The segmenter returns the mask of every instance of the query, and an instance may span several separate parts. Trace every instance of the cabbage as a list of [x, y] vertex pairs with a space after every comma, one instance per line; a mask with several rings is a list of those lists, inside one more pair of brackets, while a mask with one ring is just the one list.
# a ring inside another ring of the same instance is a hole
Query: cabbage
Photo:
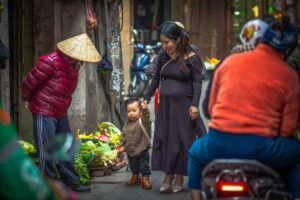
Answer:
[[120, 135], [121, 135], [121, 131], [113, 124], [109, 122], [102, 122], [98, 124], [98, 128], [100, 132], [105, 132], [109, 135], [115, 134]]

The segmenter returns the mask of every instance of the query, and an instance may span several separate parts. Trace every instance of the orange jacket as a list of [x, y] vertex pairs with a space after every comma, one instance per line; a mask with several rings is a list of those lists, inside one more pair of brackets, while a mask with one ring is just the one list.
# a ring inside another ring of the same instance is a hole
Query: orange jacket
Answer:
[[232, 55], [226, 59], [216, 71], [211, 93], [209, 107], [209, 111], [212, 117], [209, 127], [222, 131], [242, 134], [245, 133], [255, 134], [263, 136], [274, 137], [279, 134], [282, 136], [289, 136], [295, 128], [299, 117], [300, 101], [299, 97], [300, 93], [300, 88], [297, 75], [294, 70], [283, 61], [281, 54], [266, 44], [261, 44], [253, 51]]

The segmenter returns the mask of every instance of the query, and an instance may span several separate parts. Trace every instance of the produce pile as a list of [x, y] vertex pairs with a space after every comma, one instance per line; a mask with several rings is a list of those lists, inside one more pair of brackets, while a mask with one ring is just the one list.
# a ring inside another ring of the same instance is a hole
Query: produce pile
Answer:
[[[79, 152], [75, 156], [75, 167], [80, 176], [80, 182], [85, 185], [90, 183], [90, 169], [105, 171], [110, 170], [117, 170], [122, 166], [126, 165], [126, 161], [124, 160], [123, 149], [121, 146], [120, 137], [121, 139], [121, 131], [110, 122], [103, 122], [98, 124], [98, 129], [95, 131], [87, 134], [84, 132], [80, 132], [80, 130], [77, 130], [77, 137], [80, 142], [80, 148]], [[36, 150], [33, 144], [23, 141], [18, 141], [24, 149], [27, 154], [32, 155], [36, 154]]]
[[75, 166], [77, 170], [81, 177], [82, 184], [88, 184], [90, 180], [88, 169], [96, 169], [104, 171], [107, 170], [115, 170], [117, 165], [124, 164], [124, 158], [122, 154], [122, 149], [120, 140], [121, 136], [121, 131], [117, 128], [110, 122], [103, 122], [98, 124], [98, 130], [88, 134], [82, 133], [78, 129], [77, 134], [78, 140], [81, 141], [81, 146], [79, 151], [75, 159]]
[[36, 148], [35, 147], [32, 141], [30, 144], [30, 142], [22, 141], [24, 140], [20, 140], [18, 141], [20, 145], [24, 150], [25, 153], [30, 156], [35, 163], [38, 163], [39, 161]]

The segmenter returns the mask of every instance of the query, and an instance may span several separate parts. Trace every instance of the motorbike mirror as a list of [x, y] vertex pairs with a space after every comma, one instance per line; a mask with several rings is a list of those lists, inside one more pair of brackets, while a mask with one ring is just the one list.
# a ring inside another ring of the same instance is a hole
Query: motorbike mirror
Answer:
[[162, 43], [161, 42], [157, 42], [156, 44], [156, 48], [158, 48], [162, 46]]
[[139, 43], [140, 41], [139, 34], [138, 30], [134, 29], [132, 29], [133, 36], [132, 40], [134, 40], [131, 42], [135, 43]]
[[133, 35], [137, 37], [138, 35], [138, 31], [135, 29], [132, 30]]
[[153, 52], [153, 47], [150, 45], [146, 45], [145, 48], [146, 52], [150, 54], [151, 53]]
[[80, 147], [79, 143], [76, 139], [72, 133], [63, 133], [56, 135], [55, 138], [46, 143], [44, 150], [45, 158], [48, 160], [54, 160], [67, 161], [71, 160]]

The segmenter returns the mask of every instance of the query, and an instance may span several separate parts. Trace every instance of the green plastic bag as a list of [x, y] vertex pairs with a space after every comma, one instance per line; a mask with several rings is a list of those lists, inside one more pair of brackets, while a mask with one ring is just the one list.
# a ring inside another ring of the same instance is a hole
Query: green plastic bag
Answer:
[[2, 109], [0, 101], [0, 180], [0, 199], [30, 199], [32, 200], [57, 199], [54, 193], [49, 187], [47, 183], [41, 174], [37, 166], [33, 162], [25, 153], [19, 144], [16, 135], [16, 131], [11, 123], [7, 119], [7, 113]]

